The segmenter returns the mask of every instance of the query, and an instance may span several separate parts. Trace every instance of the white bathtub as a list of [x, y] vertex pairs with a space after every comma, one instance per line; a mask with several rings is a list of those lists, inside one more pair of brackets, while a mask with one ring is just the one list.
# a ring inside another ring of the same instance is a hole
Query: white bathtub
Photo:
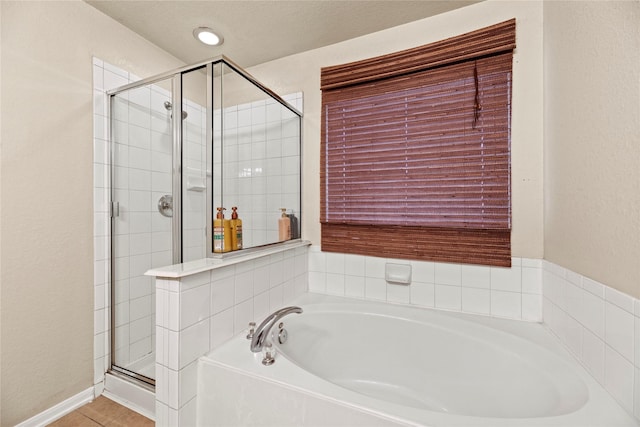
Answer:
[[262, 354], [252, 354], [245, 336], [238, 336], [199, 361], [198, 422], [202, 426], [255, 425], [291, 426], [313, 425], [530, 426], [634, 426], [636, 422], [584, 370], [541, 325], [536, 324], [318, 295], [306, 294], [291, 304], [303, 307], [305, 313], [289, 315], [283, 319], [290, 339], [279, 347], [275, 365], [261, 365]]

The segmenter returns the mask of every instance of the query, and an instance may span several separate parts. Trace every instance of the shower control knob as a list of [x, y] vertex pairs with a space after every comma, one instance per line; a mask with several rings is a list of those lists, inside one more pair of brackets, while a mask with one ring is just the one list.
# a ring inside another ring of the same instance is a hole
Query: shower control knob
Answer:
[[173, 217], [173, 202], [172, 195], [163, 195], [158, 201], [157, 207], [160, 214], [166, 217]]

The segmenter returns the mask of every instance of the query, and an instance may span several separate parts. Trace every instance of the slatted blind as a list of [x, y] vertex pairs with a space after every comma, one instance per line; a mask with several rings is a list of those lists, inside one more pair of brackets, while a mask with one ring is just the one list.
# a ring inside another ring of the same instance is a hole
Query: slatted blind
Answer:
[[[455, 38], [423, 47], [378, 58], [322, 70], [323, 95], [322, 100], [321, 204], [322, 250], [391, 257], [510, 266], [511, 205], [510, 200], [510, 116], [512, 51], [515, 44], [515, 20], [501, 24]], [[408, 59], [416, 56], [427, 62], [420, 67], [419, 62]], [[403, 61], [409, 72], [397, 65]], [[463, 56], [446, 57], [452, 52]]]

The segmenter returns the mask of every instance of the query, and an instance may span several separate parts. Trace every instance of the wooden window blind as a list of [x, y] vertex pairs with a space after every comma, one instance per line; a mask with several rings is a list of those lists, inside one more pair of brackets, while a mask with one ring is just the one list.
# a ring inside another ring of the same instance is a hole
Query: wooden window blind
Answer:
[[511, 215], [510, 188], [510, 129], [512, 52], [515, 46], [515, 19], [497, 25], [440, 42], [368, 60], [322, 69], [321, 206], [322, 250], [388, 257], [509, 266], [511, 262], [510, 243]]

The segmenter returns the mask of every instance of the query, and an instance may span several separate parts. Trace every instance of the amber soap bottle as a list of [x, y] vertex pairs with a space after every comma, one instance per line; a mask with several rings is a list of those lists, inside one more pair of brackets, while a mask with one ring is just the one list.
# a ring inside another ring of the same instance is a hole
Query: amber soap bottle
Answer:
[[227, 209], [223, 207], [217, 207], [217, 211], [216, 218], [213, 225], [213, 251], [218, 253], [231, 251], [231, 220], [225, 219], [223, 211]]
[[286, 208], [280, 208], [282, 212], [281, 216], [278, 221], [279, 233], [279, 241], [285, 241], [291, 239], [291, 223], [289, 218], [286, 213]]
[[237, 250], [242, 249], [243, 245], [242, 236], [242, 220], [238, 216], [237, 207], [232, 207], [231, 224], [231, 250]]

